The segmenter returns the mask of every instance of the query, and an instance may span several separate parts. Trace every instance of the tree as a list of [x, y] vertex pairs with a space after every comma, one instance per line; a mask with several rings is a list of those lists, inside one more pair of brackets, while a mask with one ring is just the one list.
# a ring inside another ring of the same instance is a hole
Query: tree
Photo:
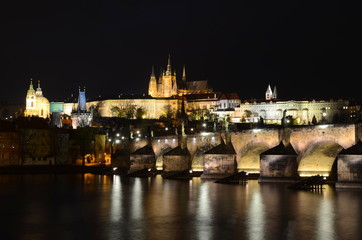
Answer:
[[136, 110], [136, 106], [130, 101], [128, 101], [125, 105], [121, 107], [115, 106], [114, 105], [111, 109], [112, 115], [116, 116], [117, 117], [131, 119], [135, 117]]
[[137, 108], [135, 112], [136, 112], [135, 115], [137, 119], [141, 119], [144, 118], [145, 114], [146, 116], [146, 110], [144, 108], [140, 107], [138, 108]]
[[122, 115], [123, 111], [117, 106], [113, 106], [111, 109], [112, 115], [116, 117], [125, 117], [123, 116]]
[[313, 125], [317, 125], [317, 121], [315, 115], [313, 115], [312, 122]]
[[172, 108], [171, 105], [167, 104], [169, 105], [167, 105], [164, 107], [164, 111], [162, 116], [168, 119], [171, 119], [175, 118], [175, 113]]
[[99, 103], [98, 103], [95, 105], [90, 106], [90, 108], [93, 112], [93, 116], [96, 117], [101, 117], [101, 115], [99, 109]]
[[95, 136], [97, 132], [97, 130], [98, 129], [87, 126], [85, 127], [78, 127], [76, 130], [75, 135], [76, 143], [79, 147], [79, 151], [81, 156], [82, 156], [82, 165], [86, 164], [85, 163], [85, 155], [93, 153], [93, 150], [92, 143], [95, 139]]

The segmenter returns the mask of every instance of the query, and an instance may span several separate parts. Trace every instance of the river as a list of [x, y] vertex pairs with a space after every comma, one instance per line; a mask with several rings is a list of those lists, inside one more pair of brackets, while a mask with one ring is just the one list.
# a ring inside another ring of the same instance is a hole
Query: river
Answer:
[[325, 185], [323, 190], [319, 192], [296, 191], [288, 189], [286, 184], [275, 183], [271, 184], [264, 183], [260, 184], [255, 180], [249, 180], [245, 185], [239, 184], [234, 185], [220, 184], [198, 178], [183, 181], [162, 179], [160, 175], [148, 178], [127, 178], [114, 175], [71, 174], [2, 174], [0, 178], [0, 239], [17, 239], [21, 240], [46, 239], [153, 239], [248, 239], [252, 240], [267, 239], [350, 240], [362, 238], [362, 190], [336, 190], [333, 186]]

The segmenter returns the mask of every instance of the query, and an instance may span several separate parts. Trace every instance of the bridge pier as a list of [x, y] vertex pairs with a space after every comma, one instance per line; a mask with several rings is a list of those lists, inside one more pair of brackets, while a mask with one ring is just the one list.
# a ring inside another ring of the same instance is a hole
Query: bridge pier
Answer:
[[281, 140], [280, 144], [264, 152], [260, 156], [260, 175], [258, 181], [261, 182], [292, 182], [296, 181], [298, 177], [297, 170], [297, 154], [291, 144], [287, 144], [286, 147]]
[[338, 179], [335, 185], [337, 189], [338, 188], [362, 188], [362, 142], [358, 140], [358, 143], [350, 148], [342, 150], [337, 157], [337, 171]]

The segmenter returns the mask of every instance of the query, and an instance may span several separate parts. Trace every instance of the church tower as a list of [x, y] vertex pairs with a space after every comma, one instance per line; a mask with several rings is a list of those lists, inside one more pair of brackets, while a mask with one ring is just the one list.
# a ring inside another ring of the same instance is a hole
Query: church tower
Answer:
[[36, 108], [36, 93], [33, 87], [32, 78], [30, 78], [30, 83], [29, 88], [27, 92], [26, 99], [26, 105], [25, 116], [29, 116], [33, 115], [33, 113]]
[[152, 65], [152, 69], [149, 85], [148, 94], [153, 97], [157, 97], [157, 82], [154, 72], [154, 68]]
[[167, 66], [166, 71], [162, 79], [162, 84], [163, 90], [162, 97], [168, 97], [172, 96], [173, 78], [174, 77], [172, 73], [171, 64], [170, 56], [169, 54], [168, 62]]
[[277, 99], [277, 90], [275, 85], [273, 91], [272, 95], [272, 99]]
[[265, 100], [271, 100], [273, 95], [270, 85], [268, 85], [265, 95]]

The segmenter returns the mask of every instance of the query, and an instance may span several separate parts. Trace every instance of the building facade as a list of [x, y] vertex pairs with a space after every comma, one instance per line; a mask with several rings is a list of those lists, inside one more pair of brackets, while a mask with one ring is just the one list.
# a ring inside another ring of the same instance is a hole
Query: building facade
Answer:
[[40, 86], [40, 81], [38, 81], [38, 86], [36, 90], [34, 90], [32, 79], [30, 79], [30, 83], [29, 88], [27, 92], [26, 99], [26, 105], [24, 113], [24, 116], [37, 116], [43, 118], [48, 118], [50, 114], [50, 105], [48, 99], [43, 96], [42, 90]]

